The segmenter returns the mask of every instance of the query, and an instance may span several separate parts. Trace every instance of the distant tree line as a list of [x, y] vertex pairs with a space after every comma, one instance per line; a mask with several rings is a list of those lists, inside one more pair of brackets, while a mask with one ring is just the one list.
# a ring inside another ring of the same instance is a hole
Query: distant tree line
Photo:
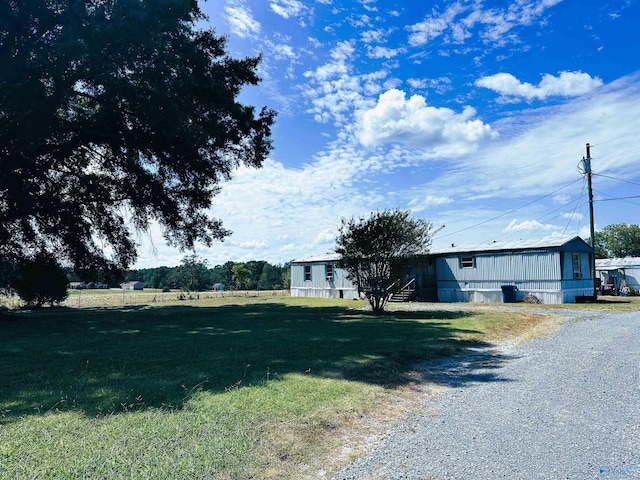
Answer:
[[159, 267], [124, 271], [118, 276], [107, 277], [99, 272], [89, 276], [85, 273], [80, 275], [70, 267], [62, 267], [55, 258], [41, 253], [30, 259], [23, 259], [17, 264], [0, 259], [0, 294], [9, 295], [16, 293], [24, 302], [26, 306], [38, 308], [48, 305], [53, 306], [62, 302], [68, 297], [69, 282], [81, 282], [90, 287], [102, 285], [117, 289], [123, 281], [142, 281], [146, 288], [165, 289], [179, 289], [185, 291], [206, 291], [222, 285], [225, 290], [281, 290], [290, 288], [290, 263], [273, 265], [266, 261], [228, 262], [210, 268], [208, 261], [196, 255], [185, 256], [180, 265], [173, 267]]
[[146, 288], [167, 289], [180, 289], [188, 291], [204, 291], [213, 289], [216, 284], [223, 285], [225, 290], [275, 290], [288, 289], [290, 285], [290, 263], [274, 265], [266, 261], [259, 261], [237, 262], [230, 261], [211, 267], [208, 261], [196, 255], [185, 256], [180, 265], [173, 267], [161, 267], [132, 270], [127, 271], [125, 275], [125, 281], [136, 280], [143, 282]]

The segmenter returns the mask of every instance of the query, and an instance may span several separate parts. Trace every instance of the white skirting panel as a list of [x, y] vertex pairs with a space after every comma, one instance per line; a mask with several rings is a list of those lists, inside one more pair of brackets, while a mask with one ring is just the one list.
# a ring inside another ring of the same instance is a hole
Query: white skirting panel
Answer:
[[[474, 290], [470, 289], [446, 289], [440, 288], [438, 291], [438, 301], [446, 303], [461, 302], [490, 303], [498, 303], [502, 302], [502, 290], [478, 289]], [[579, 288], [581, 289], [561, 290], [518, 290], [516, 293], [516, 302], [522, 302], [525, 296], [529, 294], [535, 295], [544, 304], [552, 304], [575, 303], [575, 296], [586, 296], [593, 295], [593, 289], [589, 288]]]
[[357, 290], [352, 288], [342, 288], [344, 289], [333, 288], [291, 287], [291, 297], [304, 297], [327, 298], [344, 298], [353, 299], [358, 298]]

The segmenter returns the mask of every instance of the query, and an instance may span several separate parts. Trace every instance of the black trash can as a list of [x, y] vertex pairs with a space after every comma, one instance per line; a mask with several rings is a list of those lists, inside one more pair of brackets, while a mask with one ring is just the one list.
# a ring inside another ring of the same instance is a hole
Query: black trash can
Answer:
[[501, 286], [502, 292], [502, 302], [505, 303], [515, 303], [516, 301], [516, 295], [517, 287], [513, 285], [503, 285]]

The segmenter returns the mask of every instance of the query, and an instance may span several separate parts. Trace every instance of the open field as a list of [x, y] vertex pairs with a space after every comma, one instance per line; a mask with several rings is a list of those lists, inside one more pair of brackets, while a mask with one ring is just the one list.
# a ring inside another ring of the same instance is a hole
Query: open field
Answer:
[[[107, 307], [45, 309], [41, 311], [11, 311], [0, 318], [0, 478], [312, 478], [333, 473], [363, 450], [374, 434], [409, 407], [413, 388], [431, 380], [413, 367], [419, 361], [456, 354], [468, 348], [510, 338], [523, 338], [548, 324], [549, 317], [526, 312], [460, 311], [398, 312], [376, 317], [362, 310], [367, 304], [358, 301], [244, 296], [201, 299], [195, 300], [156, 301], [148, 304]], [[495, 358], [496, 368], [506, 359]]]
[[107, 290], [70, 290], [69, 298], [62, 305], [70, 307], [83, 307], [120, 306], [164, 304], [183, 304], [195, 301], [218, 300], [233, 298], [278, 297], [289, 296], [289, 290], [259, 291], [218, 291], [196, 292], [183, 292], [176, 290], [168, 292], [163, 292], [158, 289], [147, 289], [140, 291], [125, 291], [117, 289]]

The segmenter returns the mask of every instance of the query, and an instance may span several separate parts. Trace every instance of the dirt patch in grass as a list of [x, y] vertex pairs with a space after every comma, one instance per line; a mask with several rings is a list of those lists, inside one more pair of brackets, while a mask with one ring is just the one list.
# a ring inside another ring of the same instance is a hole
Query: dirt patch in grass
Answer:
[[367, 388], [367, 397], [366, 402], [346, 405], [339, 412], [318, 412], [298, 422], [280, 422], [264, 426], [264, 439], [258, 455], [265, 459], [265, 465], [259, 472], [255, 472], [256, 478], [267, 479], [301, 480], [323, 478], [332, 478], [342, 469], [351, 462], [366, 455], [378, 445], [389, 428], [400, 418], [417, 405], [417, 390], [406, 386], [396, 390], [377, 388], [373, 390]]
[[492, 332], [494, 341], [499, 342], [509, 342], [520, 343], [547, 336], [557, 330], [562, 324], [562, 317], [529, 313], [517, 313], [518, 317], [517, 321], [509, 322]]

